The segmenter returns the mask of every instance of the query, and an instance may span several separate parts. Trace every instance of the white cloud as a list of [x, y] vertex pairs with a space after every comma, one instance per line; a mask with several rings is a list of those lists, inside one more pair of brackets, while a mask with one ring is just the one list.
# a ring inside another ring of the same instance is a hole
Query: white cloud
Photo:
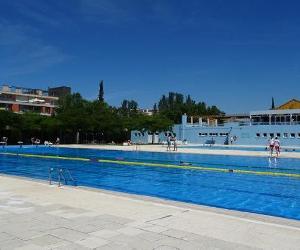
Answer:
[[38, 37], [36, 31], [33, 29], [24, 25], [16, 24], [12, 24], [5, 21], [0, 21], [0, 75], [3, 77], [7, 77], [15, 75], [26, 74], [40, 71], [46, 68], [60, 63], [66, 60], [67, 56], [58, 48], [44, 41]]

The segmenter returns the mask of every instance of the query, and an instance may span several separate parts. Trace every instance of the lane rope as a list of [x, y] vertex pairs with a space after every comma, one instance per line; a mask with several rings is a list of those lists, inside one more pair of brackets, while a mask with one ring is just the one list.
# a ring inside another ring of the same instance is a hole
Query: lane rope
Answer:
[[83, 161], [88, 162], [90, 161], [102, 163], [107, 163], [123, 165], [140, 166], [155, 167], [164, 168], [183, 169], [187, 170], [208, 171], [232, 173], [247, 174], [270, 176], [285, 177], [300, 178], [300, 174], [279, 172], [263, 171], [244, 170], [236, 169], [229, 169], [212, 167], [194, 166], [189, 166], [170, 164], [157, 163], [141, 162], [117, 160], [103, 159], [94, 159], [78, 157], [55, 156], [49, 155], [24, 154], [12, 153], [7, 153], [9, 152], [3, 153], [1, 152], [0, 154], [5, 155], [38, 158], [53, 159], [66, 160]]

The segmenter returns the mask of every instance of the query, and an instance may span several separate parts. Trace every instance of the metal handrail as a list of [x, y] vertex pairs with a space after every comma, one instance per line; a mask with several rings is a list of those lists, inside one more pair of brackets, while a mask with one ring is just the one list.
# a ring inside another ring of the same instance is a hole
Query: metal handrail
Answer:
[[66, 172], [69, 178], [73, 183], [76, 187], [77, 184], [76, 181], [71, 174], [71, 171], [70, 173], [69, 169], [58, 168], [56, 169], [52, 167], [50, 168], [49, 169], [49, 175], [48, 180], [49, 178], [49, 185], [52, 185], [53, 179], [53, 173], [56, 172], [57, 174], [57, 179], [59, 188], [62, 185], [63, 181], [66, 186], [68, 184], [68, 180], [65, 175]]
[[63, 169], [60, 169], [58, 170], [59, 174], [59, 182], [58, 186], [61, 186], [61, 179], [63, 179], [65, 184], [66, 185], [67, 185], [67, 181], [64, 175]]
[[74, 185], [76, 185], [76, 181], [71, 174], [71, 171], [70, 173], [69, 169], [65, 169], [68, 174], [69, 178], [70, 178]]
[[49, 185], [52, 185], [52, 172], [55, 170], [53, 168], [49, 168]]

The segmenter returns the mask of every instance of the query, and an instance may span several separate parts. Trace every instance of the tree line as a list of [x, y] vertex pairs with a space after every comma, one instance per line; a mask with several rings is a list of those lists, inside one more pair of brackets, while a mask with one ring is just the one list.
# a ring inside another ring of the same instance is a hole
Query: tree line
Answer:
[[180, 122], [181, 114], [186, 113], [189, 115], [220, 114], [221, 112], [216, 106], [208, 107], [203, 103], [197, 103], [188, 95], [185, 99], [182, 94], [170, 92], [168, 96], [163, 95], [154, 109], [154, 114], [151, 116], [141, 113], [138, 108], [138, 103], [133, 100], [124, 100], [119, 107], [110, 106], [104, 101], [103, 92], [103, 82], [97, 100], [91, 101], [85, 99], [78, 93], [68, 95], [60, 99], [55, 114], [49, 117], [33, 113], [16, 114], [8, 111], [0, 111], [0, 136], [8, 137], [8, 144], [15, 144], [19, 141], [26, 143], [30, 143], [30, 138], [34, 137], [42, 140], [55, 141], [58, 136], [62, 143], [76, 143], [79, 134], [79, 143], [106, 143], [113, 142], [118, 143], [126, 141], [130, 139], [130, 131], [133, 130], [154, 132], [171, 131], [174, 123]]
[[192, 99], [190, 95], [184, 96], [183, 94], [174, 92], [169, 92], [168, 96], [164, 95], [163, 94], [158, 103], [158, 105], [154, 104], [153, 110], [170, 119], [175, 123], [180, 123], [182, 114], [186, 114], [189, 116], [203, 116], [216, 115], [220, 115], [225, 114], [215, 106], [207, 106], [205, 102], [197, 102]]

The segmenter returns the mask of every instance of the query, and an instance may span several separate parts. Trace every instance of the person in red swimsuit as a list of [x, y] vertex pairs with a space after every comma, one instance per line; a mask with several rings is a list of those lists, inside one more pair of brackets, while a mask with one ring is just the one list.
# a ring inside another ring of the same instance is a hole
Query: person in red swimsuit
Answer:
[[276, 152], [276, 157], [278, 157], [280, 153], [280, 142], [278, 138], [279, 137], [275, 137], [274, 143], [274, 147]]

